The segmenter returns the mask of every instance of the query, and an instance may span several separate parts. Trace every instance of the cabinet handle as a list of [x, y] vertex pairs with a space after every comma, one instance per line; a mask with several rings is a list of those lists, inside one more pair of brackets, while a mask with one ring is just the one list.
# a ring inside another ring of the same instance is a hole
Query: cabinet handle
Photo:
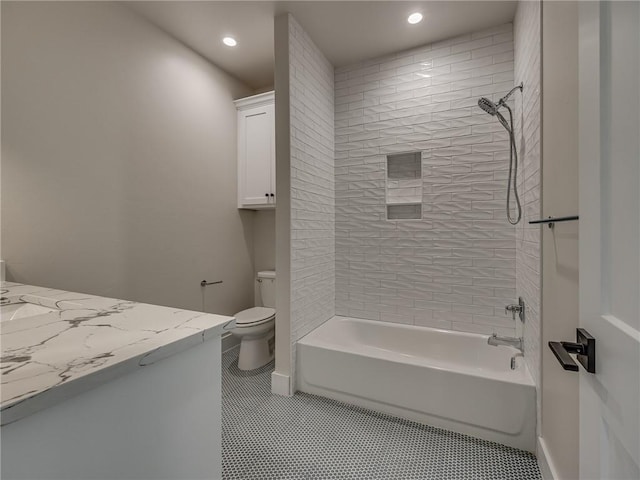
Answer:
[[266, 192], [265, 195], [268, 199], [269, 196], [268, 192], [267, 194]]
[[271, 193], [270, 196], [273, 197], [275, 196], [274, 193]]

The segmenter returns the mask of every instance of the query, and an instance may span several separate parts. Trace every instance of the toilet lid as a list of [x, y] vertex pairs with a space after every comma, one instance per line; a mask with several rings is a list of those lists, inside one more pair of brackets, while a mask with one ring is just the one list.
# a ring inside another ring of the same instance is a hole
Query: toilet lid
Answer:
[[263, 322], [272, 318], [275, 316], [275, 309], [271, 308], [263, 307], [254, 307], [249, 309], [244, 310], [235, 314], [236, 324], [238, 326], [246, 326], [254, 324]]

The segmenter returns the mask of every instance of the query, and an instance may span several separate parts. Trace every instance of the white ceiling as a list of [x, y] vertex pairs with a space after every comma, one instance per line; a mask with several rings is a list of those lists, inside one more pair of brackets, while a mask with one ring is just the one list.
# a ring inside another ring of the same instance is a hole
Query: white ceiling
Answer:
[[[395, 52], [512, 21], [517, 5], [516, 1], [237, 1], [137, 1], [124, 3], [177, 39], [235, 77], [256, 90], [273, 85], [274, 50], [273, 45], [273, 17], [279, 14], [291, 12], [335, 67]], [[406, 17], [414, 11], [423, 12], [424, 20], [416, 25], [407, 24]], [[222, 36], [231, 35], [239, 42], [236, 48], [229, 48], [221, 43]]]

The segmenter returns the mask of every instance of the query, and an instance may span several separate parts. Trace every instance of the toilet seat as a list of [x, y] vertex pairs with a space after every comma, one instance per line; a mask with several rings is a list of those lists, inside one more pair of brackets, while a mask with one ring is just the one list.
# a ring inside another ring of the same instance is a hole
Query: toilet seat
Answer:
[[242, 311], [235, 314], [236, 324], [236, 328], [239, 328], [255, 326], [262, 324], [274, 319], [276, 311], [272, 308], [262, 307], [254, 307]]

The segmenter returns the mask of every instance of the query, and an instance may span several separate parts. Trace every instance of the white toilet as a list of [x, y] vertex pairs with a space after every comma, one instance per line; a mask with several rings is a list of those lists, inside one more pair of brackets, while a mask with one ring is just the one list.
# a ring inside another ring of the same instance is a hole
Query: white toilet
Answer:
[[240, 338], [241, 342], [238, 363], [239, 370], [252, 370], [264, 366], [274, 358], [275, 344], [275, 308], [276, 290], [275, 271], [262, 271], [257, 273], [257, 286], [260, 300], [262, 305], [244, 310], [235, 314], [236, 328], [232, 330], [232, 334]]

